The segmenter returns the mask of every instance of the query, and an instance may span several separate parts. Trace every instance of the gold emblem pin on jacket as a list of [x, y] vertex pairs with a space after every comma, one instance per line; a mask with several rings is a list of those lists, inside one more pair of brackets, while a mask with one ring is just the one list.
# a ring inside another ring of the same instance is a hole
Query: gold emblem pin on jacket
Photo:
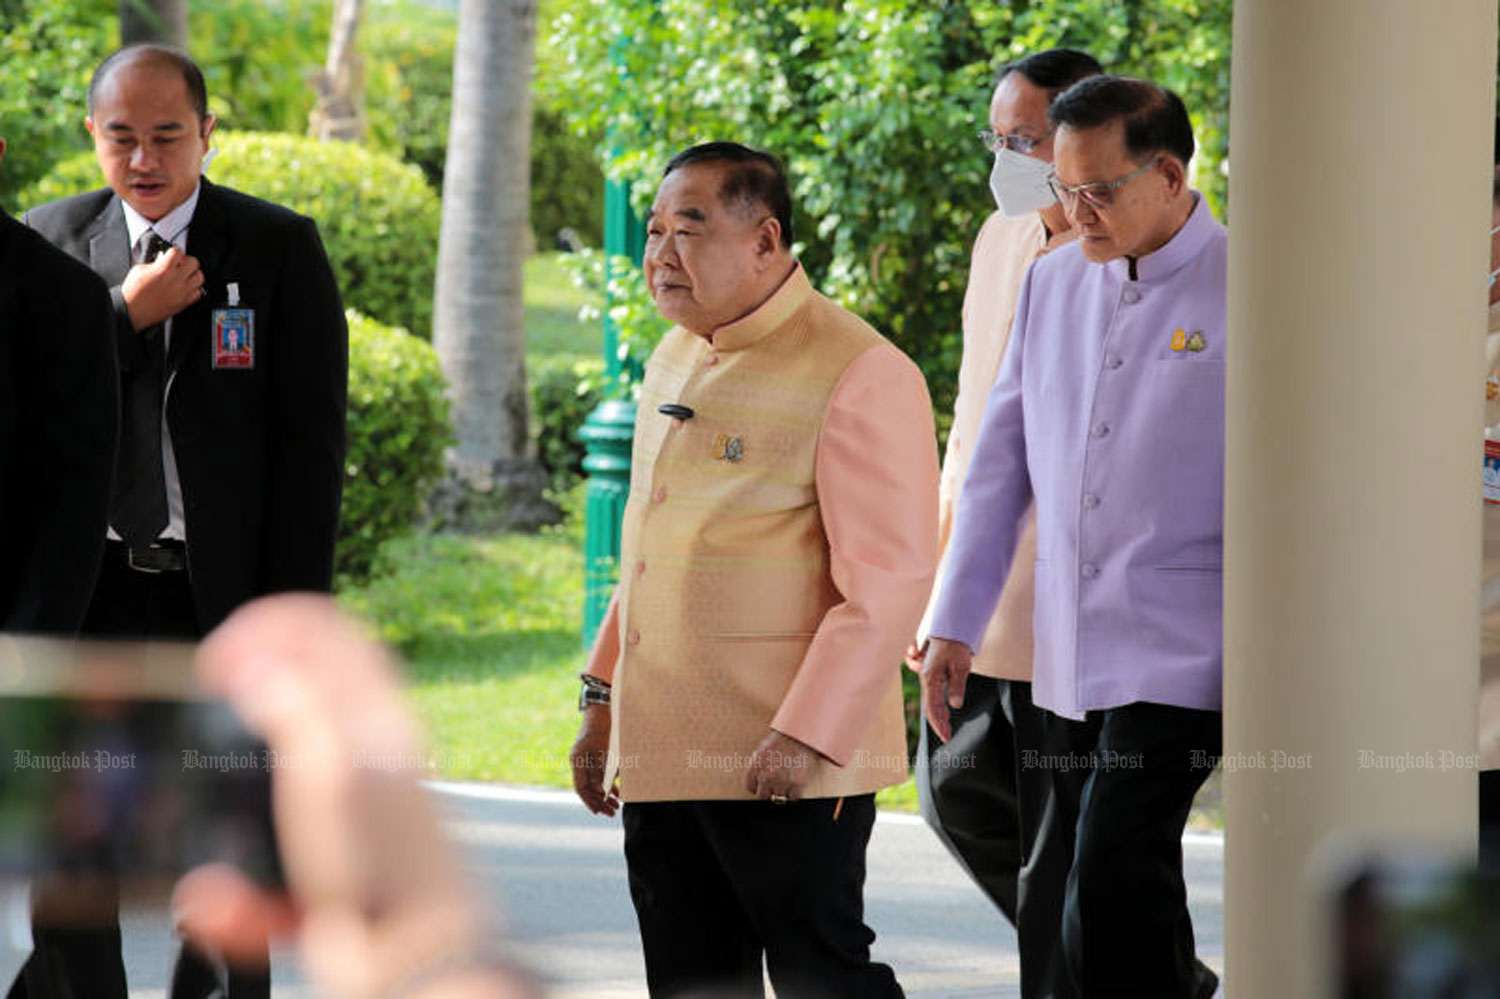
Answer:
[[730, 437], [724, 434], [720, 434], [715, 437], [712, 455], [715, 459], [736, 462], [743, 457], [743, 448], [741, 438], [737, 437]]

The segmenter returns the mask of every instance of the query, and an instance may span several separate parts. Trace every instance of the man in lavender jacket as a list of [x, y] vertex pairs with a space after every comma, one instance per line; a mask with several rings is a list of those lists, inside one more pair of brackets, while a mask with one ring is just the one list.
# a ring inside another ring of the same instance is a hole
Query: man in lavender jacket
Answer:
[[1033, 265], [1019, 298], [1008, 352], [990, 397], [960, 503], [926, 668], [936, 674], [925, 706], [930, 719], [960, 705], [970, 661], [1010, 569], [1021, 515], [1034, 496], [1038, 515], [1033, 701], [1046, 711], [1047, 751], [1021, 763], [1049, 770], [1058, 806], [1075, 814], [1072, 870], [1054, 889], [1061, 911], [1058, 934], [1072, 989], [1082, 996], [1212, 996], [1218, 981], [1196, 958], [1183, 881], [1180, 839], [1191, 802], [1221, 750], [1223, 416], [1227, 235], [1186, 180], [1194, 145], [1188, 114], [1177, 95], [1144, 81], [1095, 76], [1071, 87], [1053, 102], [1055, 190], [1081, 238]]

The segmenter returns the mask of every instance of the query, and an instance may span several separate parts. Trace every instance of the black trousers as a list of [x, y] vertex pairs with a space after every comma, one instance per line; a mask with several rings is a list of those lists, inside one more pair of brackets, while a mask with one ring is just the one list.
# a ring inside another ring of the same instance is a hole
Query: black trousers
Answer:
[[1013, 926], [1017, 915], [1017, 881], [1024, 855], [1017, 785], [1017, 751], [1014, 728], [1006, 707], [1011, 685], [1006, 681], [971, 673], [966, 683], [963, 707], [951, 711], [951, 738], [944, 744], [925, 720], [919, 737], [915, 774], [921, 813], [941, 842]]
[[1062, 898], [1061, 948], [1071, 992], [1058, 991], [1059, 996], [1192, 999], [1213, 994], [1218, 978], [1197, 959], [1182, 870], [1181, 837], [1194, 796], [1222, 751], [1221, 713], [1139, 702], [1089, 714], [1081, 723], [1046, 713], [1047, 748], [1034, 762], [1051, 775], [1059, 809], [1076, 815], [1072, 863], [1064, 883], [1049, 890]]
[[904, 995], [889, 967], [869, 960], [874, 934], [863, 922], [865, 853], [875, 814], [873, 794], [843, 799], [816, 799], [780, 804], [758, 801], [631, 802], [623, 807], [626, 858], [631, 892], [640, 928], [651, 999], [763, 999], [762, 957], [778, 999], [899, 999]]
[[[95, 927], [49, 925], [34, 914], [32, 926], [34, 949], [11, 988], [7, 999], [125, 999], [127, 993], [116, 897], [113, 909]], [[151, 574], [129, 569], [110, 548], [106, 555], [82, 631], [86, 637], [127, 639], [166, 638], [198, 639], [201, 635], [187, 572]], [[255, 967], [221, 969], [216, 961], [184, 944], [173, 972], [169, 999], [205, 999], [218, 993], [229, 999], [264, 999], [270, 995], [269, 959]]]
[[1053, 979], [1062, 972], [1058, 932], [1063, 898], [1055, 886], [1063, 885], [1072, 859], [1072, 815], [1063, 830], [1056, 829], [1060, 816], [1049, 774], [1025, 760], [1041, 752], [1045, 735], [1043, 715], [1032, 703], [1030, 682], [1001, 680], [970, 673], [966, 686], [964, 706], [951, 714], [952, 738], [944, 745], [925, 723], [919, 741], [916, 777], [922, 814], [946, 847], [1018, 931], [1023, 999], [1040, 999], [1053, 994]]

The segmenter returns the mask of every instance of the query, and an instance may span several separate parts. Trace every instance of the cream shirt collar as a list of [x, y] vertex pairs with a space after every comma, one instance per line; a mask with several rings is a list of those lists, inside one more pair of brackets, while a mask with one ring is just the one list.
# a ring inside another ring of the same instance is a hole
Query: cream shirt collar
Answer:
[[794, 262], [794, 267], [780, 286], [767, 300], [746, 316], [716, 329], [708, 340], [715, 350], [736, 350], [751, 346], [782, 325], [815, 292], [799, 262]]
[[185, 236], [194, 214], [201, 191], [201, 178], [189, 197], [154, 223], [148, 220], [122, 199], [121, 204], [124, 212], [132, 255], [146, 230], [152, 230], [179, 249], [185, 250]]

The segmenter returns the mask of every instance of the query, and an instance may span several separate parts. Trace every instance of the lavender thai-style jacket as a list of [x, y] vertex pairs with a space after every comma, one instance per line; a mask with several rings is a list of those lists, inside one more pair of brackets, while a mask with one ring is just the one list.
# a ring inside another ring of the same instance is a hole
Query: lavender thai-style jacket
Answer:
[[1140, 701], [1219, 711], [1222, 686], [1222, 540], [1227, 234], [1199, 195], [1188, 221], [1163, 248], [1135, 261], [1088, 262], [1076, 243], [1042, 258], [1030, 270], [1018, 303], [1008, 351], [990, 395], [960, 503], [931, 634], [978, 648], [1012, 563], [1022, 514], [1036, 498], [1038, 541], [1035, 575], [1033, 701], [1065, 718]]

